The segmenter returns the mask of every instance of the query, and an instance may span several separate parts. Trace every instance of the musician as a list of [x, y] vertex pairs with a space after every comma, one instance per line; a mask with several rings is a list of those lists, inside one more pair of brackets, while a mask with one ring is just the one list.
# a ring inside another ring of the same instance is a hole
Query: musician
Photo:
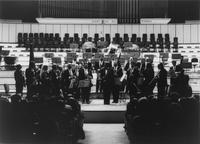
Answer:
[[92, 65], [91, 59], [88, 59], [87, 65], [88, 71], [92, 71], [93, 68]]
[[25, 74], [26, 78], [27, 92], [27, 99], [29, 99], [36, 93], [35, 88], [37, 84], [36, 76], [36, 72], [35, 63], [32, 61], [31, 60], [29, 67], [26, 69]]
[[173, 85], [176, 77], [175, 68], [176, 70], [176, 61], [172, 61], [172, 65], [169, 70], [170, 84], [171, 85]]
[[128, 91], [131, 98], [134, 97], [136, 97], [139, 90], [138, 85], [137, 87], [137, 82], [140, 75], [139, 72], [140, 63], [135, 63], [137, 64], [132, 63], [131, 66], [132, 67], [128, 69], [127, 74], [127, 91]]
[[126, 71], [130, 68], [131, 68], [132, 62], [133, 64], [133, 59], [134, 58], [130, 57], [124, 68], [125, 72]]
[[51, 89], [50, 84], [50, 79], [48, 70], [48, 66], [47, 65], [43, 65], [45, 66], [42, 66], [40, 74], [40, 79], [41, 83], [40, 90], [40, 95], [43, 101], [45, 98], [45, 97], [49, 96], [50, 93], [49, 92], [50, 87]]
[[[90, 86], [89, 85], [87, 86], [79, 86], [79, 91], [82, 98], [82, 103], [86, 103], [89, 104], [90, 103], [89, 99], [90, 91]], [[83, 66], [79, 69], [78, 74], [78, 78], [79, 82], [83, 80], [90, 80], [90, 76], [89, 75], [87, 71], [86, 73], [87, 67], [84, 68]]]
[[60, 76], [59, 71], [57, 65], [53, 65], [52, 68], [53, 69], [49, 72], [50, 78], [51, 88], [51, 92], [52, 96], [60, 96], [60, 79], [59, 74]]
[[111, 63], [106, 63], [105, 66], [104, 70], [101, 71], [106, 72], [102, 75], [104, 75], [102, 79], [103, 92], [104, 100], [104, 104], [110, 104], [110, 96], [113, 90], [114, 80], [114, 72], [112, 66], [111, 68]]
[[153, 90], [154, 86], [153, 85], [153, 89], [151, 85], [148, 84], [153, 80], [154, 76], [154, 70], [152, 64], [153, 63], [147, 63], [146, 69], [145, 69], [143, 73], [144, 75], [145, 80], [144, 81], [144, 91], [146, 96], [153, 94]]
[[67, 67], [67, 69], [62, 72], [61, 77], [61, 85], [62, 91], [64, 95], [64, 96], [68, 94], [69, 92], [69, 87], [71, 80], [73, 76], [72, 68], [71, 64], [68, 64]]
[[120, 62], [118, 61], [119, 62], [115, 62], [114, 65], [114, 80], [113, 95], [113, 103], [118, 103], [119, 96], [119, 92], [121, 88], [122, 84], [120, 80], [120, 78], [121, 78], [123, 74], [123, 70], [122, 70]]
[[101, 94], [103, 90], [103, 84], [102, 80], [105, 76], [105, 65], [103, 64], [99, 70], [98, 68], [97, 74], [96, 87], [96, 93], [98, 93], [99, 89]]
[[165, 68], [164, 67], [163, 63], [159, 63], [161, 64], [158, 64], [158, 69], [160, 70], [157, 76], [157, 85], [158, 93], [158, 97], [162, 97], [166, 95], [167, 81], [167, 72]]
[[176, 75], [175, 79], [174, 77], [174, 81], [173, 85], [170, 85], [169, 96], [170, 94], [175, 92], [179, 94], [180, 97], [188, 97], [192, 96], [192, 89], [190, 85], [189, 84], [189, 76], [185, 74], [183, 68], [182, 69], [181, 65], [177, 65], [175, 69]]

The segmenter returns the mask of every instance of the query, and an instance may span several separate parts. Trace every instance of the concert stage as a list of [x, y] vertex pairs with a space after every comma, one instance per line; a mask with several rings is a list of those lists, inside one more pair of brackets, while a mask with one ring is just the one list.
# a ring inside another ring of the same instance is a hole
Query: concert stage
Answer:
[[87, 123], [123, 123], [124, 121], [124, 117], [126, 109], [126, 106], [128, 102], [128, 100], [119, 102], [120, 103], [112, 103], [112, 100], [110, 100], [110, 105], [105, 105], [103, 104], [103, 100], [99, 100], [95, 99], [90, 101], [92, 102], [89, 104], [81, 104], [81, 108], [84, 114], [86, 124]]

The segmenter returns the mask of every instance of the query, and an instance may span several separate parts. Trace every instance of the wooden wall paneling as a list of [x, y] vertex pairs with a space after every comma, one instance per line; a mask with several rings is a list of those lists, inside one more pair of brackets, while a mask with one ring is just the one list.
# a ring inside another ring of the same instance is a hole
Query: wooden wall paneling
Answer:
[[17, 41], [18, 37], [17, 39], [18, 35], [16, 32], [16, 25], [14, 24], [9, 24], [9, 42], [17, 42], [18, 40]]
[[39, 24], [32, 24], [31, 27], [31, 32], [34, 33], [39, 33]]
[[67, 25], [61, 25], [61, 31], [60, 36], [62, 40], [63, 38], [66, 32], [67, 33], [68, 33], [68, 29]]
[[2, 42], [3, 32], [3, 25], [4, 24], [0, 23], [0, 42]]
[[140, 25], [139, 30], [140, 28], [140, 33], [139, 35], [142, 39], [142, 35], [145, 33], [147, 33], [147, 25]]
[[94, 34], [96, 33], [96, 25], [92, 25], [94, 24], [90, 25], [89, 26], [89, 31], [88, 36], [94, 38]]
[[37, 29], [39, 29], [39, 33], [46, 33], [46, 25], [42, 24], [39, 24], [39, 28]]
[[164, 39], [165, 35], [166, 34], [168, 33], [168, 25], [161, 25], [161, 32], [163, 36]]
[[3, 29], [2, 34], [3, 32], [2, 42], [9, 42], [9, 24], [3, 24], [3, 28], [2, 26]]
[[183, 31], [184, 35], [183, 33], [184, 38], [183, 39], [183, 43], [190, 43], [191, 41], [191, 29], [190, 31], [191, 26], [189, 25], [184, 25], [183, 27]]
[[146, 31], [147, 35], [147, 39], [150, 40], [150, 34], [154, 33], [154, 29], [153, 25], [147, 25], [147, 33]]
[[[124, 31], [125, 29], [123, 24], [120, 24], [119, 26], [118, 24], [117, 33], [119, 33], [121, 38], [122, 36], [123, 38]], [[125, 22], [125, 19], [124, 20]]]
[[111, 41], [114, 36], [115, 38], [115, 33], [119, 32], [117, 30], [117, 25], [111, 25], [111, 31], [110, 36], [111, 34]]
[[99, 37], [103, 37], [104, 35], [104, 29], [103, 25], [96, 25], [96, 33], [100, 34], [99, 35]]
[[192, 24], [191, 27], [191, 41], [189, 42], [194, 43], [198, 43], [198, 25], [194, 24]]
[[170, 41], [173, 42], [173, 40], [176, 35], [176, 28], [174, 24], [170, 24], [169, 26], [168, 24], [168, 32], [170, 36]]
[[82, 26], [80, 25], [75, 25], [75, 33], [78, 33], [79, 37], [82, 37]]
[[132, 34], [137, 34], [137, 37], [139, 37], [139, 25], [132, 25]]
[[154, 27], [154, 32], [153, 32], [155, 35], [156, 40], [157, 38], [159, 33], [161, 33], [161, 25], [153, 25]]
[[129, 39], [131, 37], [132, 33], [132, 25], [128, 25], [128, 24], [124, 26], [124, 33], [127, 33], [129, 35]]
[[184, 34], [183, 27], [184, 29], [183, 24], [177, 24], [176, 27], [176, 37], [178, 37], [178, 42], [180, 43], [184, 43]]
[[103, 25], [104, 29], [103, 27], [104, 32], [103, 30], [104, 36], [105, 38], [105, 34], [111, 34], [111, 25]]
[[54, 33], [59, 33], [60, 35], [61, 28], [60, 30], [60, 25], [56, 25], [58, 24], [54, 25], [53, 26], [53, 33], [56, 34]]

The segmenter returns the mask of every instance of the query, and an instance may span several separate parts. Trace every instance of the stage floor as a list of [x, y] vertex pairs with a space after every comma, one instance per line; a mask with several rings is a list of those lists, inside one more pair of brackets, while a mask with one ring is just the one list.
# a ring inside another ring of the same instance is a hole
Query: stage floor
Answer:
[[81, 110], [84, 111], [124, 111], [126, 110], [126, 106], [129, 101], [129, 100], [124, 101], [120, 102], [119, 100], [119, 103], [112, 103], [113, 100], [110, 100], [110, 105], [104, 105], [104, 101], [101, 99], [93, 99], [90, 104], [82, 104], [81, 102]]

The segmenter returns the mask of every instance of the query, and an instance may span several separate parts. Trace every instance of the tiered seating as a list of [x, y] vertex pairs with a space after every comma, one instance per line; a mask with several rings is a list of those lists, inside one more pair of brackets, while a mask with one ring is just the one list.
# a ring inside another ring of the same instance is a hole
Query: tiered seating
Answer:
[[192, 144], [199, 143], [198, 139], [199, 131], [198, 119], [199, 113], [199, 96], [190, 97], [186, 98], [182, 98], [178, 99], [177, 95], [175, 94], [169, 98], [159, 99], [155, 97], [143, 97], [139, 99], [133, 98], [127, 106], [125, 125], [125, 129], [129, 138], [136, 143], [144, 142], [171, 144], [171, 143], [175, 144], [177, 143]]
[[[124, 32], [123, 38], [119, 33], [115, 33], [115, 35], [112, 39], [112, 42], [111, 39], [110, 34], [105, 34], [105, 38], [103, 37], [99, 37], [99, 34], [97, 33], [94, 34], [94, 37], [88, 37], [88, 33], [84, 33], [81, 38], [78, 33], [75, 33], [72, 38], [67, 32], [64, 36], [62, 41], [61, 38], [59, 34], [57, 32], [55, 35], [52, 33], [39, 33], [41, 34], [35, 33], [22, 33], [24, 34], [20, 33], [18, 35], [18, 41], [19, 47], [30, 47], [30, 45], [32, 45], [42, 51], [48, 51], [48, 48], [55, 48], [53, 49], [62, 48], [81, 48], [83, 44], [87, 41], [91, 41], [95, 44], [97, 48], [104, 48], [108, 46], [111, 42], [120, 45], [121, 48], [123, 48], [124, 43], [128, 43], [132, 42], [133, 44], [137, 44], [141, 49], [142, 47], [142, 51], [149, 51], [156, 52], [157, 48], [161, 52], [163, 52], [165, 48], [166, 50], [170, 51], [172, 44], [173, 51], [177, 52], [178, 46], [178, 39], [176, 36], [171, 44], [169, 37], [169, 34], [165, 34], [164, 38], [163, 35], [159, 33], [157, 37], [157, 40], [155, 34], [150, 34], [149, 42], [148, 40], [148, 36], [145, 32], [142, 36], [143, 37], [139, 37], [135, 34], [132, 34], [130, 39], [128, 34]], [[43, 49], [41, 50], [40, 48], [44, 48], [44, 50]]]

